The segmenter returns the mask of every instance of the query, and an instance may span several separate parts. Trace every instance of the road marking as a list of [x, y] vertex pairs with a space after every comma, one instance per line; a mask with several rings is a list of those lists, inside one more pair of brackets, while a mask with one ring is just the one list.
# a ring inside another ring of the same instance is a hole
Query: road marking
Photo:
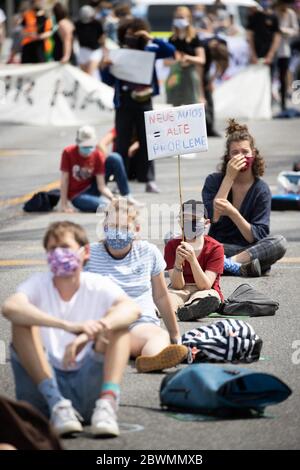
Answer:
[[6, 259], [8, 260], [0, 260], [0, 267], [4, 267], [23, 266], [41, 265], [45, 265], [46, 263], [46, 261], [42, 260], [33, 260], [27, 259], [29, 260], [22, 259], [18, 259], [12, 260]]
[[[0, 260], [0, 267], [24, 266], [45, 265], [46, 261], [45, 260], [37, 259], [7, 259], [3, 260]], [[285, 264], [300, 264], [300, 257], [285, 257], [278, 261], [278, 263]]]
[[17, 198], [8, 199], [1, 201], [0, 202], [0, 208], [14, 206], [20, 204], [21, 204], [27, 201], [36, 193], [42, 191], [49, 191], [54, 189], [58, 189], [60, 185], [60, 180], [57, 180], [44, 186], [40, 187], [33, 191], [22, 196], [16, 197]]

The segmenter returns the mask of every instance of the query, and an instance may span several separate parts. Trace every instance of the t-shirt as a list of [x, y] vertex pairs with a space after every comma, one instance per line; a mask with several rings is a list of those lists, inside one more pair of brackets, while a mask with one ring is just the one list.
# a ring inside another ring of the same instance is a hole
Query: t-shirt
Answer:
[[[221, 299], [223, 300], [223, 296], [219, 284], [220, 276], [223, 272], [224, 264], [224, 250], [221, 244], [209, 236], [204, 236], [204, 244], [200, 254], [197, 259], [203, 271], [211, 271], [217, 273], [217, 276], [213, 285], [212, 286], [219, 294]], [[174, 238], [169, 241], [165, 247], [164, 257], [167, 265], [165, 270], [172, 270], [175, 264], [176, 252], [177, 247], [181, 244], [182, 238]], [[183, 276], [186, 283], [190, 284], [194, 284], [195, 282], [190, 264], [186, 261], [183, 267]]]
[[[252, 233], [255, 241], [262, 239], [269, 235], [271, 203], [271, 193], [268, 185], [262, 179], [257, 178], [247, 192], [239, 210], [240, 214], [251, 224]], [[209, 235], [222, 243], [235, 244], [241, 246], [248, 246], [249, 242], [245, 239], [237, 227], [228, 216], [221, 216], [218, 222], [211, 224]], [[224, 177], [222, 173], [213, 173], [206, 178], [202, 193], [202, 198], [208, 213], [208, 218], [213, 219], [213, 201], [219, 189]], [[228, 196], [228, 200], [232, 203], [232, 190]]]
[[79, 43], [81, 47], [85, 47], [90, 49], [95, 50], [101, 47], [99, 43], [99, 39], [103, 34], [103, 28], [100, 22], [96, 20], [94, 20], [88, 23], [83, 23], [80, 21], [75, 22], [75, 32], [78, 38]]
[[256, 53], [258, 58], [261, 58], [266, 56], [271, 46], [273, 39], [274, 34], [280, 32], [279, 25], [277, 17], [273, 14], [269, 14], [265, 12], [257, 11], [255, 13], [249, 16], [248, 22], [247, 29], [254, 33], [254, 44]]
[[0, 25], [2, 25], [6, 20], [6, 16], [3, 10], [0, 8]]
[[85, 190], [91, 185], [93, 180], [96, 175], [100, 174], [105, 175], [105, 156], [97, 149], [88, 157], [84, 157], [80, 155], [77, 145], [71, 145], [64, 149], [61, 160], [60, 170], [69, 174], [68, 199], [72, 200], [76, 196]]
[[[91, 273], [81, 273], [80, 278], [80, 286], [77, 292], [73, 296], [70, 301], [63, 301], [60, 296], [53, 282], [53, 275], [50, 271], [45, 273], [36, 273], [17, 287], [17, 292], [25, 294], [30, 302], [44, 312], [54, 317], [76, 323], [81, 323], [88, 320], [98, 320], [104, 316], [109, 308], [121, 297], [125, 295], [124, 291], [109, 279], [99, 275]], [[64, 370], [62, 360], [64, 356], [65, 347], [75, 339], [74, 335], [61, 329], [46, 327], [40, 327], [43, 345], [48, 354], [50, 363], [56, 368]], [[77, 369], [80, 367], [86, 355], [92, 351], [92, 342], [89, 342], [76, 357], [76, 364], [72, 368]]]
[[152, 289], [151, 278], [158, 275], [164, 271], [166, 265], [162, 255], [158, 248], [154, 245], [144, 240], [137, 240], [133, 242], [131, 250], [124, 258], [120, 259], [113, 258], [108, 252], [103, 242], [91, 244], [91, 249], [90, 258], [84, 269], [88, 271], [98, 273], [106, 276], [121, 287], [139, 306], [143, 317], [147, 317], [156, 318], [155, 307], [152, 294]]
[[176, 37], [172, 36], [169, 38], [169, 42], [175, 47], [177, 51], [182, 52], [188, 55], [195, 56], [196, 54], [196, 49], [202, 47], [203, 47], [202, 43], [198, 37], [199, 36], [195, 36], [190, 42], [186, 41], [186, 39], [174, 38]]

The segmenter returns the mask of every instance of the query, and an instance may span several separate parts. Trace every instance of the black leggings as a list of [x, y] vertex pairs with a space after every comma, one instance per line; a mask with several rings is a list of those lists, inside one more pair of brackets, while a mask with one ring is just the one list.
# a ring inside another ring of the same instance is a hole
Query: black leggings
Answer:
[[277, 61], [277, 65], [279, 73], [280, 86], [281, 106], [282, 111], [286, 109], [286, 100], [287, 86], [288, 72], [289, 62], [290, 58], [278, 58]]

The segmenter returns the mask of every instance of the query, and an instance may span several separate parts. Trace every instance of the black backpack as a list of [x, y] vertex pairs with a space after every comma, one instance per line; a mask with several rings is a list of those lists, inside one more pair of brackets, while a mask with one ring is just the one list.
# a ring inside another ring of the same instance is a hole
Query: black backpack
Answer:
[[279, 307], [279, 303], [271, 299], [264, 294], [254, 289], [248, 284], [245, 283], [238, 286], [228, 298], [221, 306], [218, 312], [225, 315], [249, 316], [251, 317], [260, 316], [270, 316], [275, 314]]
[[57, 204], [60, 198], [60, 190], [53, 190], [48, 192], [39, 192], [33, 195], [31, 199], [24, 204], [23, 210], [27, 212], [48, 212], [52, 210]]

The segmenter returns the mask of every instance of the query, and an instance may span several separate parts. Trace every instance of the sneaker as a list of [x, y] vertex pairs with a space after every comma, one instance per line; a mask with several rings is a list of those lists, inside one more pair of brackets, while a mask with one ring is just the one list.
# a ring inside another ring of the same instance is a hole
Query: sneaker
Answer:
[[138, 208], [142, 208], [145, 207], [145, 204], [137, 200], [131, 195], [126, 195], [128, 196], [125, 196], [130, 204], [132, 204]]
[[173, 367], [179, 364], [187, 357], [188, 353], [188, 348], [183, 345], [169, 345], [156, 355], [152, 356], [141, 356], [137, 357], [135, 364], [137, 371], [141, 373], [151, 372], [155, 371], [159, 371]]
[[153, 181], [149, 182], [146, 185], [145, 191], [149, 193], [160, 193], [160, 191], [155, 182]]
[[108, 399], [101, 398], [96, 401], [96, 405], [92, 415], [91, 422], [91, 433], [95, 436], [108, 436], [115, 437], [119, 436], [120, 432], [117, 420], [117, 416], [115, 411], [112, 405]]
[[208, 315], [217, 311], [219, 307], [221, 302], [217, 297], [213, 296], [209, 296], [195, 301], [189, 305], [185, 305], [177, 310], [177, 314], [180, 321], [193, 321], [202, 318], [206, 317]]
[[260, 277], [261, 275], [261, 268], [260, 261], [257, 259], [255, 259], [250, 262], [245, 264], [242, 264], [240, 268], [240, 275], [244, 277]]
[[79, 433], [83, 431], [83, 429], [80, 420], [83, 421], [83, 420], [77, 411], [74, 409], [70, 400], [64, 400], [66, 399], [60, 401], [53, 407], [50, 420], [52, 425], [59, 435], [62, 435], [74, 433]]

